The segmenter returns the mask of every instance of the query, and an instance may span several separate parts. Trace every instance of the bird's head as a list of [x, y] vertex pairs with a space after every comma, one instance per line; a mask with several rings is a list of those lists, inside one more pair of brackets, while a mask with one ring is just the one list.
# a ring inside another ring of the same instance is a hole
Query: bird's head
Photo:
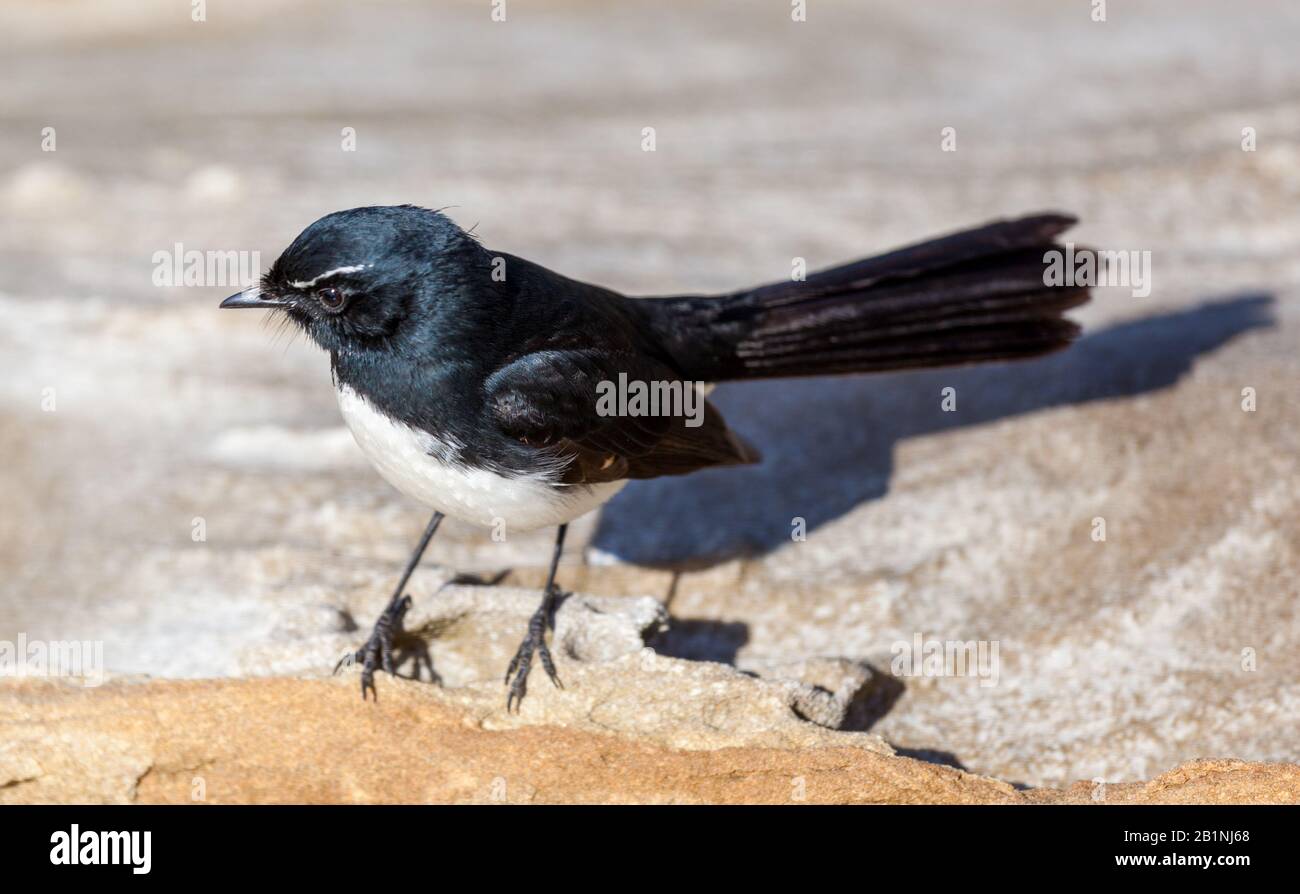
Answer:
[[455, 310], [441, 305], [438, 297], [458, 293], [465, 280], [487, 264], [479, 244], [444, 215], [431, 210], [404, 205], [362, 207], [325, 215], [302, 231], [263, 276], [260, 284], [223, 300], [221, 308], [261, 308], [281, 310], [323, 348], [332, 353], [385, 348], [438, 324], [438, 318]]

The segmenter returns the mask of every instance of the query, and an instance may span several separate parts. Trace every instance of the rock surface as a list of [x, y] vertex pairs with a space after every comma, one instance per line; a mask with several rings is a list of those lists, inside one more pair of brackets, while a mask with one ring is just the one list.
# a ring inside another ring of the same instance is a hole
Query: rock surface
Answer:
[[743, 744], [684, 749], [601, 731], [596, 724], [537, 727], [518, 722], [489, 724], [486, 717], [434, 687], [384, 676], [376, 703], [358, 699], [354, 677], [329, 680], [270, 678], [247, 680], [116, 682], [91, 690], [60, 681], [8, 680], [0, 683], [0, 803], [792, 803], [1300, 803], [1300, 766], [1222, 760], [1192, 761], [1144, 784], [1076, 784], [1067, 790], [1018, 790], [1004, 782], [889, 753], [864, 734], [844, 733], [797, 745]]
[[[782, 8], [736, 2], [511, 5], [509, 23], [492, 24], [482, 4], [223, 2], [202, 25], [165, 0], [7, 1], [0, 79], [0, 640], [97, 640], [110, 672], [227, 682], [117, 684], [94, 694], [5, 684], [7, 717], [72, 762], [69, 739], [83, 707], [102, 744], [86, 777], [146, 775], [141, 788], [241, 750], [281, 767], [268, 744], [243, 732], [240, 710], [315, 756], [288, 723], [360, 754], [481, 747], [494, 772], [437, 790], [445, 797], [474, 797], [484, 778], [513, 777], [506, 756], [590, 742], [673, 766], [680, 789], [657, 786], [650, 762], [605, 775], [611, 791], [647, 799], [686, 791], [699, 770], [717, 792], [782, 800], [800, 748], [978, 787], [979, 778], [826, 741], [878, 734], [900, 751], [1035, 788], [1103, 778], [1110, 792], [1147, 792], [1167, 769], [1210, 754], [1260, 763], [1300, 761], [1300, 18], [1278, 5], [1256, 16], [1209, 0], [1112, 4], [1105, 23], [1090, 22], [1088, 5], [1013, 0], [975, 4], [812, 3], [806, 24]], [[731, 424], [765, 453], [764, 465], [634, 485], [574, 527], [561, 582], [585, 595], [561, 612], [567, 690], [535, 679], [521, 718], [504, 718], [499, 678], [542, 582], [550, 532], [509, 533], [504, 543], [456, 523], [443, 526], [411, 588], [417, 625], [451, 622], [439, 601], [474, 609], [430, 649], [451, 690], [388, 684], [378, 709], [352, 704], [356, 679], [234, 681], [321, 674], [364, 636], [426, 520], [361, 461], [341, 427], [325, 360], [253, 317], [215, 312], [230, 287], [155, 287], [152, 257], [181, 243], [186, 249], [259, 251], [263, 268], [308, 221], [339, 208], [380, 201], [452, 206], [486, 244], [636, 295], [724, 290], [789, 276], [793, 257], [811, 269], [1005, 214], [1059, 206], [1081, 215], [1078, 241], [1153, 254], [1152, 293], [1136, 298], [1128, 288], [1099, 289], [1070, 352], [1031, 364], [840, 380], [722, 385], [715, 398]], [[920, 634], [924, 641], [998, 644], [997, 678], [902, 676], [893, 660]], [[1282, 771], [1214, 765], [1158, 788], [1212, 800]], [[355, 744], [337, 716], [378, 719], [406, 704], [407, 728], [470, 731], [436, 747], [432, 733]], [[566, 622], [625, 596], [602, 664], [603, 636], [565, 635]], [[771, 790], [747, 789], [714, 745], [726, 740], [757, 767], [772, 765]], [[14, 777], [45, 771], [72, 791], [80, 782], [32, 753], [9, 754]], [[497, 596], [438, 588], [460, 571], [505, 581]], [[904, 774], [863, 792], [901, 798], [933, 792]], [[536, 771], [541, 797], [576, 797], [578, 783]], [[134, 739], [111, 733], [109, 705], [133, 705]], [[325, 797], [327, 783], [282, 780], [299, 797]], [[366, 756], [350, 777], [387, 792]], [[176, 739], [144, 707], [175, 711]], [[58, 130], [57, 152], [41, 152], [41, 128]], [[957, 152], [941, 152], [941, 128], [956, 128]], [[642, 127], [657, 128], [657, 151], [641, 151]], [[342, 128], [355, 128], [357, 152], [340, 149]], [[957, 410], [940, 408], [941, 388], [956, 388]], [[1242, 128], [1254, 128], [1257, 151], [1242, 152]]]
[[[345, 802], [932, 803], [1300, 803], [1300, 766], [1219, 760], [1188, 763], [1145, 784], [1111, 785], [1083, 781], [1066, 790], [1030, 789], [897, 753], [877, 735], [843, 729], [861, 724], [882, 675], [843, 659], [767, 664], [761, 677], [719, 664], [666, 657], [643, 645], [665, 625], [663, 606], [653, 599], [568, 595], [556, 611], [552, 646], [563, 688], [553, 688], [539, 670], [518, 713], [506, 711], [500, 672], [536, 602], [533, 591], [448, 585], [425, 607], [409, 611], [397, 652], [398, 668], [439, 684], [379, 674], [375, 701], [360, 699], [356, 666], [335, 677], [189, 681], [12, 679], [0, 682], [0, 803], [90, 802], [323, 803]], [[330, 635], [299, 638], [299, 651], [279, 660], [317, 660], [336, 645]]]

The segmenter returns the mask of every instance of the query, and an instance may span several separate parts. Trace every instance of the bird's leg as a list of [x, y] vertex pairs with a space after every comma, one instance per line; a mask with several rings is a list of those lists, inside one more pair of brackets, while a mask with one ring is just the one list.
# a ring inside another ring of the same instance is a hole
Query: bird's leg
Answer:
[[403, 591], [444, 516], [441, 512], [435, 512], [431, 518], [397, 585], [388, 605], [379, 617], [366, 643], [354, 653], [345, 656], [335, 668], [335, 674], [345, 663], [362, 662], [361, 685], [363, 700], [367, 697], [367, 691], [377, 694], [373, 682], [375, 669], [378, 663], [386, 673], [394, 674], [392, 647], [395, 636], [401, 631], [403, 618], [411, 603], [411, 599]]
[[526, 692], [526, 685], [534, 652], [538, 655], [542, 665], [554, 685], [563, 689], [545, 640], [546, 627], [553, 626], [553, 614], [559, 591], [554, 583], [567, 529], [565, 524], [559, 526], [553, 554], [541, 604], [530, 620], [527, 634], [510, 663], [504, 679], [510, 687], [507, 702], [507, 710], [517, 710]]

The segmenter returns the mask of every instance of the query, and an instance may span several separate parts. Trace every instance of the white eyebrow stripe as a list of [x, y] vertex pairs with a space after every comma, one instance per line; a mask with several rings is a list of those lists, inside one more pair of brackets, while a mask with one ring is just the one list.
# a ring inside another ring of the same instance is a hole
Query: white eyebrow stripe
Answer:
[[290, 286], [297, 289], [303, 289], [310, 288], [315, 285], [318, 281], [338, 275], [357, 272], [366, 269], [373, 265], [358, 265], [354, 266], [346, 266], [335, 268], [320, 274], [308, 281], [291, 281]]

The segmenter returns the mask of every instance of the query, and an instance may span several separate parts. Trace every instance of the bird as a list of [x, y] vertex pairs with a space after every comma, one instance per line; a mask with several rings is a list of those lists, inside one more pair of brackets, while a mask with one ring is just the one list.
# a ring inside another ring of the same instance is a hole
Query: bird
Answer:
[[[361, 698], [374, 693], [374, 671], [394, 672], [392, 645], [411, 604], [407, 584], [444, 517], [515, 532], [555, 526], [556, 536], [541, 600], [505, 673], [507, 711], [519, 711], [535, 657], [554, 685], [563, 687], [545, 638], [561, 591], [555, 581], [569, 523], [608, 502], [629, 481], [760, 462], [760, 452], [732, 430], [705, 394], [714, 383], [792, 377], [833, 376], [1029, 359], [1069, 346], [1081, 329], [1064, 314], [1089, 300], [1088, 285], [1052, 283], [1043, 271], [1075, 217], [1054, 212], [1002, 219], [838, 266], [724, 294], [635, 297], [569, 278], [520, 257], [490, 249], [441, 212], [413, 205], [359, 207], [328, 214], [301, 231], [255, 285], [221, 301], [220, 308], [265, 308], [284, 315], [328, 354], [340, 413], [361, 451], [389, 484], [433, 512], [370, 636], [343, 660], [361, 663]], [[646, 410], [643, 401], [605, 399], [616, 384], [626, 392], [636, 384], [678, 397]]]

